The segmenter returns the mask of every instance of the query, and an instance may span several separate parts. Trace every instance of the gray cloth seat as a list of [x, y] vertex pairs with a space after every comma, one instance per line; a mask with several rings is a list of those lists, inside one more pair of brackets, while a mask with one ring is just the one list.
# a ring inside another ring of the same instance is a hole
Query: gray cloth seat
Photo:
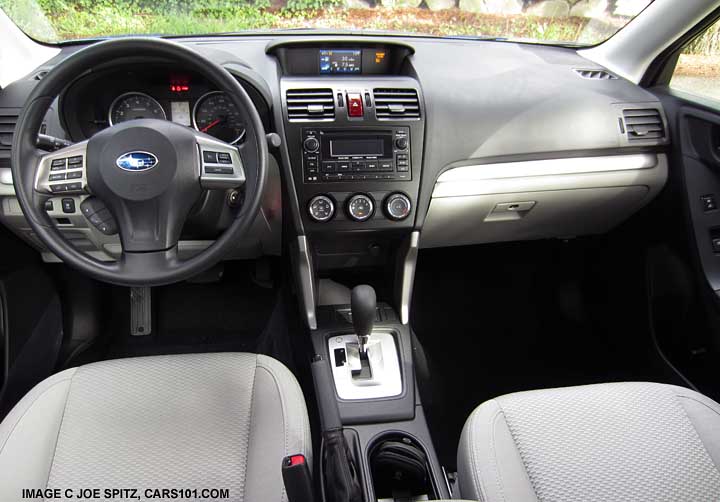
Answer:
[[[282, 480], [281, 463], [286, 455], [304, 454], [312, 466], [310, 431], [305, 401], [297, 381], [285, 366], [270, 357], [244, 353], [216, 353], [133, 358], [101, 362], [63, 371], [40, 383], [19, 402], [0, 425], [0, 500], [7, 502], [23, 500], [22, 488], [79, 489], [136, 489], [145, 501], [144, 490], [167, 489], [229, 489], [229, 501], [287, 501]], [[192, 493], [178, 500], [195, 499]]]
[[613, 383], [514, 393], [485, 402], [474, 411], [465, 424], [458, 452], [458, 478], [460, 493], [463, 498], [489, 502], [562, 501], [720, 501], [720, 405], [697, 392], [676, 386], [648, 383]]

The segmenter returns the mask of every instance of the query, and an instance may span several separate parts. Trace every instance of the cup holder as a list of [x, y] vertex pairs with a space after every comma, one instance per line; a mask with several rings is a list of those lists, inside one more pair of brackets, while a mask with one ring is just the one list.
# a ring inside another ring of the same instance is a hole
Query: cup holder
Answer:
[[434, 500], [438, 497], [431, 472], [426, 451], [417, 441], [407, 434], [399, 433], [389, 433], [383, 435], [373, 442], [368, 452], [369, 463], [375, 497], [378, 502], [411, 501]]

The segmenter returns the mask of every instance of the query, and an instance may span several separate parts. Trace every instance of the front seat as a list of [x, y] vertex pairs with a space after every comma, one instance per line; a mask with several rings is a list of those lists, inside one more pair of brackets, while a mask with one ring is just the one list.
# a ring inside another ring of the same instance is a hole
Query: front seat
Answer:
[[[83, 488], [112, 489], [134, 488], [145, 499], [145, 490], [180, 489], [227, 489], [231, 501], [286, 501], [281, 469], [283, 457], [303, 453], [311, 466], [311, 441], [306, 405], [299, 385], [288, 369], [271, 357], [245, 353], [213, 353], [132, 358], [95, 363], [61, 372], [40, 383], [19, 402], [0, 425], [0, 500], [6, 502], [23, 500], [22, 489], [39, 488], [79, 489]], [[196, 499], [194, 494], [180, 499]]]
[[697, 392], [675, 386], [649, 383], [612, 383], [515, 393], [491, 400], [479, 406], [466, 422], [461, 438], [458, 454], [458, 483], [463, 498], [489, 502], [562, 501], [720, 501], [720, 405]]

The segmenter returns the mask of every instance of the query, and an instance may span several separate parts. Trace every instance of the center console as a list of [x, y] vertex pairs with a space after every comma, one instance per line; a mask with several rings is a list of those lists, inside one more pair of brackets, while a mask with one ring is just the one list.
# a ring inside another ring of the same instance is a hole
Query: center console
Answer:
[[[301, 42], [271, 44], [266, 51], [276, 57], [281, 71], [280, 86], [282, 109], [275, 114], [282, 122], [285, 137], [286, 175], [295, 204], [293, 215], [298, 234], [291, 250], [300, 300], [311, 332], [314, 352], [313, 373], [323, 427], [323, 449], [319, 466], [323, 489], [346, 494], [347, 489], [336, 490], [338, 481], [337, 464], [347, 462], [362, 488], [363, 502], [450, 498], [449, 488], [434, 450], [416, 386], [413, 359], [413, 336], [407, 321], [417, 245], [415, 221], [422, 167], [425, 126], [425, 110], [421, 86], [414, 77], [408, 60], [413, 47], [393, 42], [358, 45], [341, 40], [310, 38]], [[325, 295], [322, 284], [336, 272], [366, 270], [385, 270], [388, 281], [399, 292], [376, 303], [374, 289], [360, 285], [345, 296]], [[333, 493], [323, 493], [323, 500], [333, 500]]]

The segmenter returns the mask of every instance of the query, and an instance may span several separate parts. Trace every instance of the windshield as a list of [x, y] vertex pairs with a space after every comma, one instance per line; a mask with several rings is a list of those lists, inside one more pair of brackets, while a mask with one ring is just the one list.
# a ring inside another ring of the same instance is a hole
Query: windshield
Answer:
[[646, 7], [652, 0], [253, 0], [246, 1], [208, 0], [0, 0], [0, 7], [27, 34], [37, 40], [49, 43], [80, 39], [126, 35], [195, 35], [269, 30], [318, 29], [330, 32], [345, 31], [441, 36], [488, 37], [533, 42], [590, 45], [604, 41], [615, 33]]

